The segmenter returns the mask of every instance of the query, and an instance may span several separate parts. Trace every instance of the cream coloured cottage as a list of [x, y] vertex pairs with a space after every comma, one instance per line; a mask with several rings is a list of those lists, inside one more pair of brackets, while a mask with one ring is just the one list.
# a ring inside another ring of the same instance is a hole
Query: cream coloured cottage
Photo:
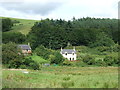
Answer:
[[32, 54], [32, 53], [30, 45], [18, 45], [18, 48], [22, 50], [20, 51], [25, 55]]

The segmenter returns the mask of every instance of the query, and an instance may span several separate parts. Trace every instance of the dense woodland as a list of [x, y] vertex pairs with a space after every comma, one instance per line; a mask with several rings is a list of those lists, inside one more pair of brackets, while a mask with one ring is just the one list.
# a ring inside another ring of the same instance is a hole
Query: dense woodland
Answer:
[[[19, 23], [19, 21], [10, 21], [10, 19], [8, 19], [8, 21], [6, 19], [2, 20], [3, 22], [3, 43], [6, 43], [12, 40], [12, 42], [19, 43], [30, 42], [31, 44], [33, 49], [35, 49], [37, 46], [42, 45], [46, 47], [47, 48], [56, 49], [60, 49], [60, 47], [65, 47], [69, 44], [68, 43], [73, 46], [77, 46], [82, 45], [93, 47], [100, 46], [110, 46], [114, 44], [114, 43], [118, 43], [118, 20], [116, 19], [106, 19], [94, 18], [86, 17], [88, 18], [83, 18], [77, 19], [73, 18], [71, 21], [67, 21], [60, 19], [61, 20], [46, 19], [35, 23], [33, 27], [31, 27], [31, 30], [27, 36], [22, 35], [22, 34], [17, 32], [15, 33], [11, 32], [7, 32], [5, 31], [10, 31], [10, 29], [14, 24], [15, 23]], [[4, 22], [8, 22], [8, 23], [4, 23]]]
[[[118, 19], [100, 18], [93, 18], [87, 17], [85, 18], [75, 19], [75, 17], [72, 18], [74, 19], [66, 21], [61, 19], [55, 19], [57, 20], [49, 19], [41, 20], [38, 22], [34, 23], [34, 25], [35, 26], [31, 27], [31, 31], [26, 35], [21, 34], [23, 33], [17, 32], [11, 32], [12, 28], [13, 27], [15, 23], [20, 23], [19, 21], [7, 19], [2, 19], [2, 31], [3, 29], [2, 38], [3, 44], [5, 45], [8, 43], [12, 42], [18, 44], [25, 44], [30, 43], [30, 44], [32, 48], [37, 54], [38, 55], [42, 55], [40, 54], [42, 53], [38, 52], [41, 47], [47, 48], [46, 51], [48, 48], [48, 51], [51, 50], [58, 50], [62, 47], [65, 48], [68, 46], [85, 46], [91, 48], [104, 47], [112, 47], [119, 43], [119, 38], [118, 40], [119, 32], [118, 25], [119, 27]], [[50, 51], [47, 58], [43, 56], [44, 59], [49, 59], [50, 55], [52, 58], [51, 61], [58, 64], [59, 62], [54, 61], [56, 57], [60, 55], [58, 55], [54, 54], [53, 56], [51, 56], [51, 55], [54, 53], [50, 54]], [[62, 58], [61, 62], [63, 60]], [[53, 58], [54, 57], [54, 60]]]

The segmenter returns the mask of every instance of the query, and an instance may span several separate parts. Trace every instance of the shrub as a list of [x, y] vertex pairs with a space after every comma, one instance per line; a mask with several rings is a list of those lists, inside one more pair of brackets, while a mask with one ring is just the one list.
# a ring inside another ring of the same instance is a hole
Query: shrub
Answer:
[[52, 59], [51, 58], [51, 63], [60, 64], [62, 64], [65, 59], [63, 57], [60, 53], [61, 52], [56, 51], [55, 53], [54, 51], [54, 55]]
[[64, 60], [63, 56], [59, 53], [61, 52], [50, 50], [52, 49], [48, 49], [43, 46], [40, 46], [35, 49], [35, 53], [39, 56], [40, 56], [45, 59], [50, 61], [51, 64], [55, 63], [56, 64], [62, 64]]
[[88, 65], [95, 65], [96, 63], [95, 59], [94, 58], [92, 59], [89, 61], [88, 60]]
[[103, 52], [107, 51], [111, 51], [111, 48], [106, 46], [100, 46], [96, 48], [98, 51]]
[[25, 66], [27, 65], [20, 65], [20, 67], [18, 68], [24, 69], [28, 68]]
[[106, 66], [106, 64], [103, 60], [99, 59], [97, 60], [96, 61], [96, 65], [99, 66]]
[[80, 67], [84, 67], [88, 65], [82, 61], [80, 61], [77, 65], [82, 66]]
[[23, 55], [18, 55], [17, 46], [15, 43], [6, 43], [8, 44], [3, 44], [2, 47], [2, 63], [4, 64], [8, 64], [14, 61], [14, 62], [18, 62], [22, 60], [24, 57]]
[[45, 60], [49, 59], [50, 51], [51, 50], [49, 50], [43, 46], [42, 45], [38, 47], [37, 47], [34, 52], [39, 56], [40, 56], [45, 59], [47, 59]]
[[112, 47], [112, 48], [114, 52], [118, 52], [120, 49], [120, 45], [116, 44]]
[[104, 59], [105, 63], [110, 66], [116, 63], [114, 62], [115, 60], [115, 58], [111, 56], [106, 56]]
[[70, 61], [66, 60], [63, 62], [63, 66], [64, 65], [70, 66], [71, 65]]
[[84, 59], [82, 59], [84, 63], [87, 63], [89, 65], [93, 65], [95, 62], [95, 58], [93, 56], [87, 55], [84, 57], [82, 58]]
[[26, 67], [27, 68], [37, 70], [41, 69], [39, 68], [39, 64], [33, 60], [32, 59], [30, 56], [29, 58], [25, 58], [23, 62], [23, 63]]

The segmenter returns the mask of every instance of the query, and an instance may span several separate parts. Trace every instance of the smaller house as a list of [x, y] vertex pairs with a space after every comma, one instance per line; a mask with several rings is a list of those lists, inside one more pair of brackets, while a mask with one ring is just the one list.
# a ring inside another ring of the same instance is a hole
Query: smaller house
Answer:
[[21, 50], [24, 55], [31, 54], [32, 54], [32, 51], [30, 45], [18, 45], [18, 48], [21, 49]]
[[60, 52], [64, 58], [68, 59], [70, 61], [75, 61], [77, 56], [75, 48], [71, 49], [62, 49], [62, 47]]

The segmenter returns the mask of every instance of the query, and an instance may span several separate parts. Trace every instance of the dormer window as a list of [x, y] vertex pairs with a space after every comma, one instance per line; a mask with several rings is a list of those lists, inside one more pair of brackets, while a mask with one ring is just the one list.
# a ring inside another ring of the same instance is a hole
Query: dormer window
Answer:
[[74, 51], [72, 54], [74, 55]]

